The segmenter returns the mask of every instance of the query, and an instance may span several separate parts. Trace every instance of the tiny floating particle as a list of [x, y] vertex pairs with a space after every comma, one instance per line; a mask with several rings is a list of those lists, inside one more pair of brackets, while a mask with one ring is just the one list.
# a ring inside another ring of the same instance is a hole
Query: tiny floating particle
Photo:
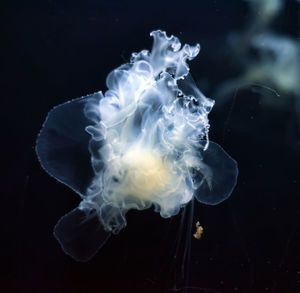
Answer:
[[196, 224], [196, 231], [194, 235], [193, 233], [194, 238], [199, 240], [201, 237], [203, 233], [203, 227], [201, 226], [199, 221], [197, 221]]

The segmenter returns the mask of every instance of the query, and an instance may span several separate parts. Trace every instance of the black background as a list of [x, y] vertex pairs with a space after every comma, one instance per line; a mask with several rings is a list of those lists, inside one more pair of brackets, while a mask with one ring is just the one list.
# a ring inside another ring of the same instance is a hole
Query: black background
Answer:
[[[300, 202], [300, 149], [295, 117], [299, 116], [289, 98], [284, 109], [259, 107], [263, 93], [238, 90], [233, 101], [222, 108], [215, 107], [210, 115], [211, 127], [210, 138], [220, 144], [238, 161], [240, 173], [237, 186], [229, 200], [217, 206], [211, 207], [196, 203], [193, 223], [199, 219], [204, 228], [203, 238], [197, 242], [187, 231], [181, 246], [191, 243], [190, 258], [183, 267], [181, 262], [173, 259], [172, 255], [180, 227], [180, 214], [171, 219], [163, 219], [151, 209], [143, 212], [132, 211], [127, 214], [128, 225], [119, 235], [112, 237], [99, 253], [88, 263], [78, 263], [63, 253], [52, 233], [54, 225], [60, 217], [78, 205], [79, 199], [76, 194], [50, 177], [41, 169], [34, 152], [35, 139], [48, 112], [53, 106], [86, 94], [106, 89], [105, 78], [112, 69], [129, 60], [131, 53], [151, 48], [150, 30], [161, 29], [179, 37], [182, 43], [201, 43], [201, 53], [191, 64], [191, 72], [205, 94], [210, 97], [214, 86], [231, 76], [229, 61], [219, 52], [226, 49], [226, 39], [231, 31], [241, 31], [249, 19], [249, 11], [245, 2], [236, 0], [168, 1], [76, 1], [54, 1], [14, 1], [4, 7], [2, 43], [3, 70], [1, 107], [4, 180], [2, 198], [3, 234], [1, 254], [1, 292], [170, 292], [174, 291], [183, 292], [300, 292], [299, 222]], [[299, 6], [294, 1], [287, 1], [274, 26], [278, 32], [300, 39]], [[183, 281], [178, 277], [181, 267], [185, 272]]]

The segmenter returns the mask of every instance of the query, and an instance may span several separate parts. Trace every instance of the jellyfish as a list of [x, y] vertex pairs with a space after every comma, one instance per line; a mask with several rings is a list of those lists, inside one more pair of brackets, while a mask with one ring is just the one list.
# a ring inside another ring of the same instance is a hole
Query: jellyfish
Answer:
[[194, 59], [199, 52], [200, 46], [181, 45], [179, 39], [174, 36], [168, 37], [165, 32], [158, 30], [150, 33], [154, 40], [151, 52], [147, 50], [132, 54], [130, 61], [109, 73], [106, 82], [108, 90], [104, 94], [100, 91], [65, 103], [56, 107], [50, 111], [37, 138], [36, 151], [40, 163], [47, 173], [76, 192], [82, 198], [79, 206], [62, 217], [54, 227], [54, 235], [66, 253], [78, 261], [89, 261], [107, 241], [112, 234], [118, 234], [126, 225], [126, 214], [130, 209], [143, 210], [151, 207], [164, 218], [169, 218], [179, 213], [182, 208], [195, 198], [201, 203], [209, 205], [216, 205], [228, 198], [235, 187], [238, 173], [237, 164], [219, 145], [208, 140], [209, 125], [208, 114], [214, 105], [214, 101], [204, 96], [197, 87], [189, 72], [188, 60]]

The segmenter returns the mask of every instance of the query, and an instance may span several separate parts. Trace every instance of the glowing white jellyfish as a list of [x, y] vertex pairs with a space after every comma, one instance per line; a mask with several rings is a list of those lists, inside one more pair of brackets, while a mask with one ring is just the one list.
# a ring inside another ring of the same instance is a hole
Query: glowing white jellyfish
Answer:
[[176, 36], [167, 37], [165, 32], [158, 30], [151, 33], [154, 40], [152, 51], [143, 50], [139, 53], [133, 53], [130, 62], [112, 71], [107, 78], [107, 90], [104, 95], [99, 92], [59, 105], [50, 111], [37, 140], [36, 151], [42, 167], [51, 175], [77, 192], [82, 199], [79, 207], [62, 217], [56, 225], [54, 233], [65, 252], [81, 262], [91, 258], [107, 240], [111, 233], [117, 234], [126, 224], [125, 214], [131, 209], [144, 210], [154, 205], [155, 211], [165, 218], [173, 216], [194, 197], [201, 203], [215, 205], [229, 197], [236, 183], [238, 170], [236, 162], [218, 145], [208, 141], [209, 122], [207, 116], [214, 104], [213, 100], [206, 98], [196, 87], [189, 73], [189, 68], [186, 61], [191, 60], [199, 53], [200, 46], [181, 45]]

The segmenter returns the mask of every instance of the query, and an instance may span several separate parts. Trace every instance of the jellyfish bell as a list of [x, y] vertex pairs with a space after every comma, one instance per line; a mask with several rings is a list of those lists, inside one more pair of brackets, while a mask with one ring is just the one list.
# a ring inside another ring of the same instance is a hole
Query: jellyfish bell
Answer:
[[[76, 192], [81, 198], [85, 198], [85, 193], [91, 182], [94, 175], [94, 171], [91, 165], [89, 147], [90, 135], [84, 130], [84, 125], [88, 126], [91, 122], [84, 114], [85, 105], [99, 98], [99, 92], [82, 98], [79, 98], [55, 107], [50, 111], [37, 138], [36, 147], [36, 151], [40, 164], [46, 172], [60, 182], [66, 185]], [[54, 236], [59, 242], [66, 253], [79, 261], [87, 261], [100, 249], [110, 236], [110, 233], [105, 232], [101, 226], [97, 216], [93, 210], [83, 210], [79, 208], [75, 208], [60, 219], [54, 229]]]
[[60, 219], [55, 227], [54, 232], [64, 251], [75, 259], [81, 261], [88, 261], [105, 244], [111, 233], [116, 234], [126, 226], [126, 213], [132, 209], [143, 210], [153, 205], [158, 213], [165, 219], [175, 215], [195, 197], [199, 202], [211, 205], [217, 204], [229, 197], [235, 185], [238, 171], [236, 162], [218, 145], [208, 140], [209, 122], [208, 115], [215, 102], [204, 96], [197, 87], [190, 74], [187, 60], [192, 60], [199, 52], [200, 46], [181, 45], [176, 36], [167, 37], [166, 33], [159, 30], [151, 33], [154, 40], [152, 52], [145, 50], [133, 54], [130, 63], [121, 66], [110, 73], [107, 78], [107, 91], [103, 94], [99, 92], [71, 101], [56, 107], [50, 111], [38, 137], [36, 147], [37, 155], [42, 166], [49, 174], [78, 193], [82, 200], [78, 207]]

